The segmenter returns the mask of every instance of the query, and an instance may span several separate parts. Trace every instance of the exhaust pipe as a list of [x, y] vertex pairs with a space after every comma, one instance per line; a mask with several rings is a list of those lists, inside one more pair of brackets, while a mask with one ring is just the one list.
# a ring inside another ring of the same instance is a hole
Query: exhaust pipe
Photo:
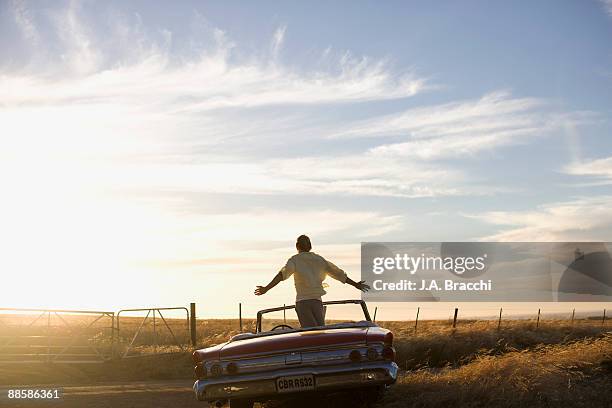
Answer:
[[211, 406], [213, 406], [217, 408], [220, 408], [224, 406], [227, 402], [227, 400], [216, 400], [211, 403]]

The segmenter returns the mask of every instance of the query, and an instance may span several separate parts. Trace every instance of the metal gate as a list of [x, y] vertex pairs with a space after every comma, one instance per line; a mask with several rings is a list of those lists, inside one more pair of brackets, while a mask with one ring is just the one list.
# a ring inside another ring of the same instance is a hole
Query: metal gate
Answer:
[[[139, 357], [155, 354], [166, 354], [186, 351], [189, 347], [190, 337], [190, 322], [188, 309], [184, 307], [170, 307], [166, 308], [122, 309], [117, 314], [117, 341], [116, 345], [117, 351], [117, 356], [122, 358]], [[169, 319], [163, 314], [184, 312], [184, 317]], [[126, 316], [126, 314], [138, 314], [141, 316]]]
[[115, 339], [115, 312], [97, 311], [83, 311], [48, 309], [22, 309], [0, 308], [0, 363], [47, 363], [51, 362], [72, 363], [99, 363], [112, 359]]

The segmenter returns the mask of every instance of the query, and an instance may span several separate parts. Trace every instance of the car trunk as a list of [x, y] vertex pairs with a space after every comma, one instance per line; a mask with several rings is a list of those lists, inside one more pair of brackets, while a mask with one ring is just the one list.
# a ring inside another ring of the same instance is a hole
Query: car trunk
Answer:
[[354, 328], [329, 329], [282, 333], [266, 336], [251, 338], [230, 342], [224, 345], [220, 352], [220, 359], [232, 358], [249, 354], [270, 353], [281, 353], [293, 350], [307, 348], [320, 348], [330, 347], [347, 344], [365, 344], [368, 330], [368, 327]]

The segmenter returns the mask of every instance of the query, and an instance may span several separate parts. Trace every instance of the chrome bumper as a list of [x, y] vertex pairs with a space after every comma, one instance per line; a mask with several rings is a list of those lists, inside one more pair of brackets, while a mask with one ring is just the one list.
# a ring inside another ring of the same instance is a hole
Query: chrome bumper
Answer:
[[315, 379], [315, 392], [340, 390], [346, 388], [350, 388], [393, 384], [397, 378], [398, 366], [393, 362], [379, 361], [338, 366], [312, 367], [297, 367], [258, 373], [233, 376], [225, 376], [195, 381], [193, 388], [197, 399], [203, 401], [209, 401], [221, 399], [267, 397], [272, 400], [276, 395], [280, 398], [286, 398], [301, 392], [277, 394], [276, 379], [285, 376], [314, 375]]

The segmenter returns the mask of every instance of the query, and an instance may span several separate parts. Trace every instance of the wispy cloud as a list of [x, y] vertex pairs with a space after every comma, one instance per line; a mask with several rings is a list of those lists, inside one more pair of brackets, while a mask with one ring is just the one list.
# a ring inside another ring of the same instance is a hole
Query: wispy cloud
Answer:
[[607, 14], [612, 17], [612, 0], [600, 0], [600, 2]]
[[[376, 211], [299, 210], [285, 210], [253, 209], [248, 211], [207, 214], [186, 217], [179, 213], [160, 213], [168, 228], [157, 232], [154, 236], [160, 237], [155, 246], [159, 248], [155, 256], [145, 252], [131, 258], [134, 263], [145, 260], [153, 266], [162, 267], [169, 262], [175, 267], [197, 268], [207, 264], [231, 271], [247, 263], [252, 270], [270, 271], [272, 265], [276, 267], [286, 261], [288, 250], [298, 234], [307, 234], [312, 237], [315, 250], [320, 253], [340, 249], [330, 243], [350, 245], [351, 253], [339, 258], [343, 251], [334, 252], [334, 259], [342, 260], [343, 265], [354, 264], [358, 255], [358, 247], [355, 242], [380, 239], [384, 235], [403, 230], [410, 218], [405, 216], [384, 214]], [[232, 259], [225, 259], [222, 263], [217, 257], [232, 253]], [[345, 243], [338, 237], [351, 237]], [[172, 231], [172, 238], [166, 239], [168, 231]], [[135, 236], [140, 232], [134, 231]], [[178, 236], [180, 241], [176, 242]]]
[[[398, 114], [388, 114], [361, 121], [349, 118], [318, 126], [319, 116], [330, 105], [406, 98], [427, 90], [427, 81], [411, 73], [395, 72], [385, 60], [351, 56], [347, 51], [337, 58], [326, 50], [322, 54], [331, 64], [308, 69], [292, 67], [278, 58], [288, 28], [280, 26], [270, 40], [271, 55], [241, 57], [234, 52], [238, 46], [223, 30], [205, 25], [207, 45], [179, 58], [172, 53], [172, 33], [163, 30], [161, 40], [149, 38], [140, 27], [115, 18], [109, 35], [118, 38], [117, 44], [135, 49], [128, 59], [119, 49], [113, 54], [99, 44], [82, 19], [78, 3], [71, 3], [68, 8], [51, 16], [64, 49], [66, 71], [48, 73], [44, 64], [13, 74], [0, 75], [0, 123], [9, 133], [19, 135], [0, 155], [14, 158], [9, 164], [27, 176], [29, 166], [46, 165], [56, 184], [68, 179], [74, 188], [126, 189], [261, 194], [345, 194], [379, 196], [426, 197], [483, 193], [469, 184], [468, 176], [459, 168], [429, 160], [463, 156], [511, 144], [522, 143], [558, 127], [558, 122], [588, 120], [588, 113], [552, 113], [543, 99], [514, 97], [508, 92], [495, 92], [476, 99], [410, 109]], [[268, 146], [266, 141], [286, 139], [290, 133], [292, 140], [305, 138], [318, 147], [303, 153], [279, 152], [276, 145]], [[375, 138], [375, 144], [349, 151], [326, 152], [326, 143], [337, 143], [339, 138]], [[404, 141], [389, 143], [387, 136], [405, 137]], [[66, 177], [77, 166], [80, 173]], [[281, 117], [275, 109], [284, 109]]]
[[[347, 194], [415, 197], [458, 194], [460, 189], [450, 184], [464, 177], [459, 171], [414, 164], [391, 158], [386, 160], [366, 152], [327, 155], [323, 148], [293, 158], [273, 153], [253, 158], [252, 151], [276, 150], [266, 146], [266, 134], [272, 134], [277, 141], [290, 130], [294, 135], [323, 141], [330, 127], [313, 130], [314, 134], [306, 136], [304, 131], [318, 122], [317, 114], [305, 117], [299, 106], [305, 105], [322, 110], [329, 104], [381, 101], [412, 96], [424, 90], [426, 81], [411, 74], [394, 72], [385, 61], [362, 57], [356, 58], [347, 52], [338, 57], [325, 53], [328, 64], [311, 70], [293, 68], [277, 59], [287, 27], [278, 28], [271, 41], [272, 56], [239, 58], [233, 54], [237, 45], [221, 29], [205, 26], [210, 41], [208, 46], [191, 55], [175, 59], [171, 53], [172, 33], [166, 33], [161, 43], [149, 39], [136, 24], [133, 28], [116, 17], [110, 34], [117, 37], [119, 45], [137, 47], [128, 60], [119, 49], [113, 63], [111, 55], [102, 54], [95, 39], [81, 19], [78, 4], [71, 3], [68, 8], [52, 16], [62, 44], [67, 70], [46, 72], [46, 66], [30, 67], [21, 74], [1, 75], [0, 117], [4, 128], [20, 136], [1, 154], [20, 159], [10, 162], [28, 175], [27, 167], [46, 162], [50, 173], [65, 173], [67, 167], [77, 166], [82, 169], [77, 177], [54, 177], [56, 184], [68, 179], [74, 188], [90, 189], [86, 175], [101, 189], [141, 189], [222, 193], [273, 194]], [[282, 106], [287, 113], [281, 117], [260, 111], [255, 115], [249, 111]], [[236, 147], [235, 138], [244, 146], [251, 145], [248, 160]], [[41, 156], [31, 151], [32, 145], [38, 146]]]
[[12, 0], [12, 8], [15, 22], [22, 34], [25, 39], [34, 45], [39, 45], [40, 35], [37, 29], [33, 20], [30, 12], [26, 6], [24, 0]]
[[[465, 176], [461, 172], [395, 161], [379, 162], [374, 156], [347, 156], [343, 157], [317, 156], [295, 159], [271, 159], [246, 162], [230, 158], [220, 159], [211, 158], [211, 163], [195, 163], [187, 161], [184, 156], [180, 161], [166, 159], [156, 163], [146, 159], [131, 159], [126, 162], [101, 160], [85, 155], [79, 159], [65, 155], [44, 159], [37, 155], [28, 160], [11, 161], [9, 155], [5, 153], [4, 167], [20, 174], [21, 183], [48, 183], [60, 191], [73, 190], [90, 193], [115, 192], [120, 196], [128, 191], [161, 192], [167, 194], [196, 193], [244, 194], [306, 195], [310, 197], [329, 195], [392, 196], [401, 197], [427, 197], [486, 193], [475, 187], [463, 186]], [[37, 176], [32, 167], [37, 164], [41, 166], [41, 159], [47, 168], [44, 174]], [[196, 155], [196, 159], [206, 160]]]
[[[21, 268], [36, 270], [75, 271], [99, 256], [101, 250], [112, 255], [99, 260], [89, 268], [103, 274], [104, 268], [124, 268], [135, 262], [183, 262], [187, 265], [194, 260], [213, 259], [231, 255], [233, 265], [250, 260], [270, 260], [272, 250], [279, 247], [287, 249], [300, 233], [312, 234], [318, 245], [343, 242], [341, 236], [351, 243], [379, 237], [405, 227], [406, 216], [373, 211], [291, 208], [253, 208], [217, 211], [206, 211], [199, 207], [185, 212], [185, 201], [177, 196], [170, 200], [131, 200], [126, 196], [68, 195], [66, 190], [51, 188], [13, 194], [3, 201], [1, 217], [3, 228], [0, 241], [7, 252], [3, 258], [3, 265], [17, 265]], [[27, 256], [33, 248], [37, 249], [37, 257]], [[71, 255], [65, 260], [66, 248], [70, 248]]]
[[[106, 38], [101, 38], [90, 32], [80, 13], [79, 3], [73, 2], [65, 9], [48, 15], [60, 44], [60, 68], [55, 66], [50, 55], [48, 63], [30, 67], [27, 75], [1, 77], [0, 85], [9, 92], [1, 97], [4, 105], [62, 104], [92, 102], [122, 103], [156, 105], [176, 112], [193, 113], [222, 108], [296, 104], [325, 104], [396, 99], [413, 96], [425, 89], [425, 80], [411, 73], [396, 74], [383, 59], [375, 60], [365, 56], [356, 58], [327, 56], [326, 60], [336, 68], [329, 70], [323, 62], [319, 70], [314, 66], [309, 69], [296, 68], [278, 61], [278, 53], [284, 41], [286, 25], [277, 29], [271, 41], [271, 55], [240, 57], [241, 53], [235, 53], [236, 45], [223, 30], [205, 25], [201, 28], [205, 34], [201, 46], [193, 46], [189, 55], [174, 55], [172, 49], [172, 33], [163, 29], [161, 38], [151, 37], [138, 29], [139, 23], [115, 17]], [[17, 3], [13, 6], [16, 21], [28, 37], [33, 37], [37, 31], [23, 3]], [[44, 47], [39, 43], [32, 53], [45, 53]]]
[[612, 157], [608, 157], [606, 158], [588, 160], [572, 163], [564, 168], [565, 173], [576, 176], [584, 176], [591, 177], [602, 182], [612, 183]]
[[608, 196], [579, 198], [571, 201], [552, 203], [540, 206], [533, 210], [521, 211], [494, 211], [476, 215], [466, 215], [503, 228], [496, 234], [482, 238], [483, 240], [506, 241], [609, 241], [609, 232], [612, 227], [612, 197]]
[[[288, 177], [287, 182], [300, 193], [313, 194], [347, 194], [381, 196], [418, 197], [448, 196], [466, 194], [469, 189], [462, 186], [465, 176], [461, 171], [391, 159], [382, 159], [371, 154], [366, 153], [359, 155], [310, 157], [300, 159], [276, 160], [267, 163], [270, 174], [282, 174]], [[288, 186], [289, 191], [293, 188]]]
[[276, 30], [273, 36], [271, 44], [271, 54], [273, 59], [276, 60], [281, 49], [283, 45], [287, 26], [283, 25]]
[[77, 74], [87, 74], [95, 72], [99, 69], [102, 61], [102, 57], [96, 47], [92, 40], [92, 36], [88, 33], [87, 28], [80, 19], [79, 14], [79, 3], [75, 1], [71, 1], [64, 12], [53, 16], [54, 23], [58, 34], [65, 47], [63, 52], [59, 57]]
[[[35, 104], [85, 102], [137, 102], [165, 106], [175, 113], [193, 113], [222, 108], [263, 106], [270, 105], [338, 103], [394, 99], [412, 96], [423, 90], [424, 82], [409, 75], [397, 77], [390, 73], [383, 62], [371, 61], [367, 58], [342, 62], [339, 73], [323, 72], [299, 73], [285, 67], [254, 62], [235, 64], [229, 62], [229, 50], [221, 48], [212, 53], [204, 54], [183, 65], [174, 66], [165, 54], [152, 54], [135, 64], [97, 72], [82, 78], [49, 81], [37, 76], [2, 78], [2, 86], [10, 91], [3, 98], [4, 104]], [[84, 42], [72, 58], [72, 62], [82, 72], [95, 65], [88, 56], [87, 42]], [[156, 99], [150, 99], [153, 92]]]
[[588, 120], [594, 115], [588, 112], [558, 113], [551, 112], [546, 101], [538, 98], [513, 98], [509, 92], [501, 91], [488, 94], [477, 100], [470, 100], [426, 107], [415, 108], [404, 112], [364, 121], [338, 133], [336, 137], [348, 138], [398, 136], [406, 137], [406, 141], [383, 144], [371, 149], [372, 154], [387, 156], [414, 157], [425, 160], [469, 155], [507, 145], [527, 143], [531, 138], [545, 135], [569, 122], [579, 122]]

